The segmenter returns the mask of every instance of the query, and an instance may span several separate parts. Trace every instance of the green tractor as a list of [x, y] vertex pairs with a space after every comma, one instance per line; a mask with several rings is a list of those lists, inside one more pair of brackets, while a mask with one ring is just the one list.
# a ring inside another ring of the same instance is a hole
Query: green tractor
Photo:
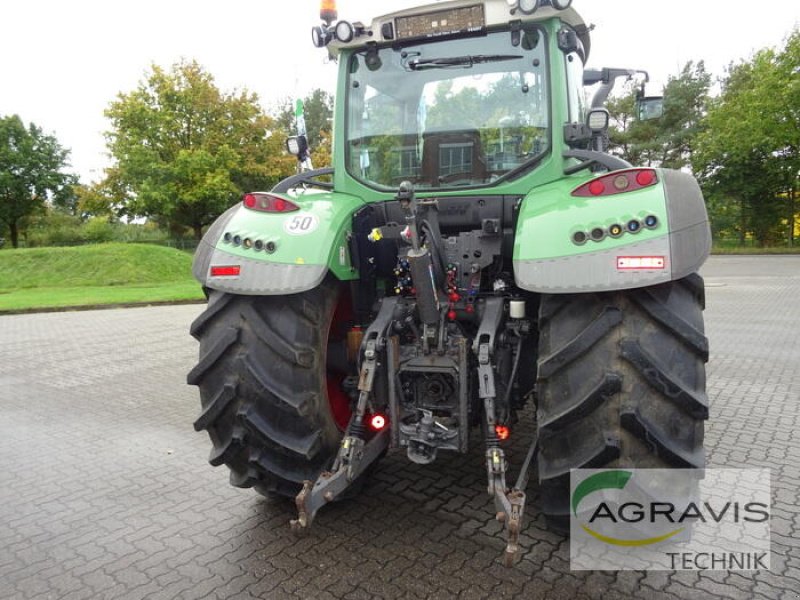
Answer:
[[[338, 62], [332, 168], [304, 169], [270, 191], [250, 193], [212, 224], [196, 253], [193, 272], [206, 291], [209, 304], [190, 329], [200, 343], [200, 359], [187, 381], [200, 387], [202, 410], [194, 428], [207, 431], [212, 441], [211, 465], [228, 465], [232, 485], [297, 498], [296, 528], [308, 527], [320, 508], [348, 493], [389, 449], [405, 453], [413, 463], [430, 464], [440, 452], [466, 453], [477, 443], [484, 447], [488, 489], [508, 536], [507, 563], [516, 557], [529, 472], [537, 468], [541, 510], [550, 525], [563, 530], [568, 522], [569, 474], [575, 467], [703, 468], [704, 421], [709, 417], [704, 374], [709, 349], [703, 326], [704, 284], [697, 272], [710, 252], [710, 233], [704, 201], [694, 177], [678, 171], [635, 167], [606, 152], [609, 116], [603, 105], [618, 78], [639, 80], [639, 117], [658, 117], [662, 99], [644, 96], [645, 72], [625, 69], [585, 70], [591, 31], [568, 0], [453, 0], [377, 17], [369, 24], [338, 20], [333, 2], [323, 2], [322, 24], [312, 29], [313, 42]], [[511, 483], [505, 449], [522, 409], [535, 406], [536, 430], [516, 483]], [[286, 145], [308, 167], [308, 146], [302, 131]], [[587, 103], [584, 85], [598, 88]]]

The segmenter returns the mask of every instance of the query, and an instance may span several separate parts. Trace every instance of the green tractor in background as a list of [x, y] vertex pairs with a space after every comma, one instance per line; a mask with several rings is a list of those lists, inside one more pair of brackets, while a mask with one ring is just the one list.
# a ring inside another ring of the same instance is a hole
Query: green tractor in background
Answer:
[[[609, 116], [603, 105], [618, 77], [643, 79], [638, 110], [642, 119], [660, 115], [661, 99], [644, 97], [645, 72], [622, 69], [584, 70], [590, 47], [589, 29], [568, 0], [454, 0], [389, 14], [366, 24], [339, 20], [332, 2], [323, 2], [322, 24], [312, 30], [313, 42], [339, 62], [332, 169], [304, 170], [268, 191], [248, 194], [210, 227], [197, 252], [193, 272], [208, 294], [208, 306], [191, 327], [200, 344], [200, 360], [187, 379], [200, 388], [202, 410], [194, 428], [208, 431], [213, 444], [211, 465], [228, 465], [232, 485], [295, 497], [299, 513], [293, 527], [307, 527], [321, 507], [341, 496], [391, 447], [418, 464], [430, 464], [441, 451], [465, 453], [476, 444], [484, 445], [488, 488], [508, 535], [507, 563], [517, 555], [528, 473], [536, 465], [543, 514], [554, 528], [567, 527], [570, 469], [596, 467], [703, 468], [704, 421], [709, 417], [704, 374], [709, 350], [703, 324], [704, 284], [697, 272], [710, 252], [710, 233], [704, 201], [696, 181], [689, 174], [656, 168], [637, 168], [605, 152]], [[536, 430], [517, 482], [510, 485], [504, 448], [523, 407], [535, 406]], [[287, 143], [304, 165], [309, 159], [304, 135]], [[599, 87], [588, 105], [584, 85]]]

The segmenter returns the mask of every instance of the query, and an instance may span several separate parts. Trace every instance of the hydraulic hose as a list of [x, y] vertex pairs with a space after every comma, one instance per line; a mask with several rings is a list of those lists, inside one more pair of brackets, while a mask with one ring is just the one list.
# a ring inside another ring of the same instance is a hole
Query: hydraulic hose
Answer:
[[438, 233], [433, 228], [428, 220], [423, 220], [421, 226], [426, 233], [431, 245], [434, 256], [434, 266], [439, 268], [436, 269], [437, 282], [441, 285], [444, 280], [444, 275], [446, 272], [446, 265], [444, 253]]

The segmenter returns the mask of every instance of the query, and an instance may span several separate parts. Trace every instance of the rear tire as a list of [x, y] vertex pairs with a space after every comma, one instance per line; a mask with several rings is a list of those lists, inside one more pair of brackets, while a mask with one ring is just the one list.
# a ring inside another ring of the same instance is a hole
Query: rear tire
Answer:
[[202, 411], [194, 426], [197, 431], [207, 430], [213, 445], [209, 461], [213, 466], [228, 465], [231, 485], [243, 488], [255, 487], [260, 493], [293, 496], [298, 493], [304, 480], [314, 480], [335, 456], [342, 434], [328, 396], [327, 350], [329, 334], [335, 337], [334, 316], [340, 289], [335, 282], [329, 280], [313, 290], [290, 296], [251, 296], [233, 295], [210, 290], [207, 309], [192, 323], [191, 334], [200, 341], [200, 360], [187, 377], [187, 382], [200, 388]]
[[625, 292], [543, 296], [539, 313], [538, 408], [537, 415], [540, 449], [538, 462], [543, 514], [552, 528], [566, 532], [569, 522], [569, 475], [572, 468], [703, 468], [705, 461], [703, 446], [704, 422], [708, 417], [705, 370], [709, 350], [702, 317], [705, 302], [703, 278], [695, 274], [679, 281]]

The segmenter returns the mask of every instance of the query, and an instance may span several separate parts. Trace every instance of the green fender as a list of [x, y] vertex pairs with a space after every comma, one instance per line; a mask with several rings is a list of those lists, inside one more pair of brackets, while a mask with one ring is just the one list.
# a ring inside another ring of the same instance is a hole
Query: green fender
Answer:
[[[351, 195], [310, 189], [302, 189], [283, 194], [272, 194], [289, 200], [300, 207], [299, 211], [279, 213], [264, 213], [246, 208], [240, 203], [226, 211], [208, 230], [197, 249], [193, 265], [193, 275], [204, 287], [244, 295], [276, 295], [297, 293], [318, 287], [330, 269], [340, 279], [357, 279], [357, 272], [352, 268], [347, 241], [352, 221], [352, 214], [365, 204], [361, 199]], [[231, 267], [221, 271], [218, 267]]]
[[[658, 181], [656, 185], [628, 192], [598, 197], [574, 197], [571, 192], [588, 180], [584, 177], [571, 177], [533, 190], [522, 202], [515, 235], [513, 263], [517, 285], [526, 290], [542, 293], [574, 293], [618, 290], [648, 286], [682, 278], [698, 270], [710, 253], [711, 237], [706, 207], [699, 187], [693, 176], [677, 171], [657, 169]], [[651, 228], [641, 226], [635, 234], [627, 230], [627, 224], [635, 220], [643, 224], [647, 217], [655, 217], [656, 225]], [[624, 231], [618, 236], [610, 235], [613, 225], [620, 225]], [[587, 241], [576, 243], [576, 232], [586, 233]], [[592, 231], [602, 231], [602, 238], [596, 241], [592, 237]]]

